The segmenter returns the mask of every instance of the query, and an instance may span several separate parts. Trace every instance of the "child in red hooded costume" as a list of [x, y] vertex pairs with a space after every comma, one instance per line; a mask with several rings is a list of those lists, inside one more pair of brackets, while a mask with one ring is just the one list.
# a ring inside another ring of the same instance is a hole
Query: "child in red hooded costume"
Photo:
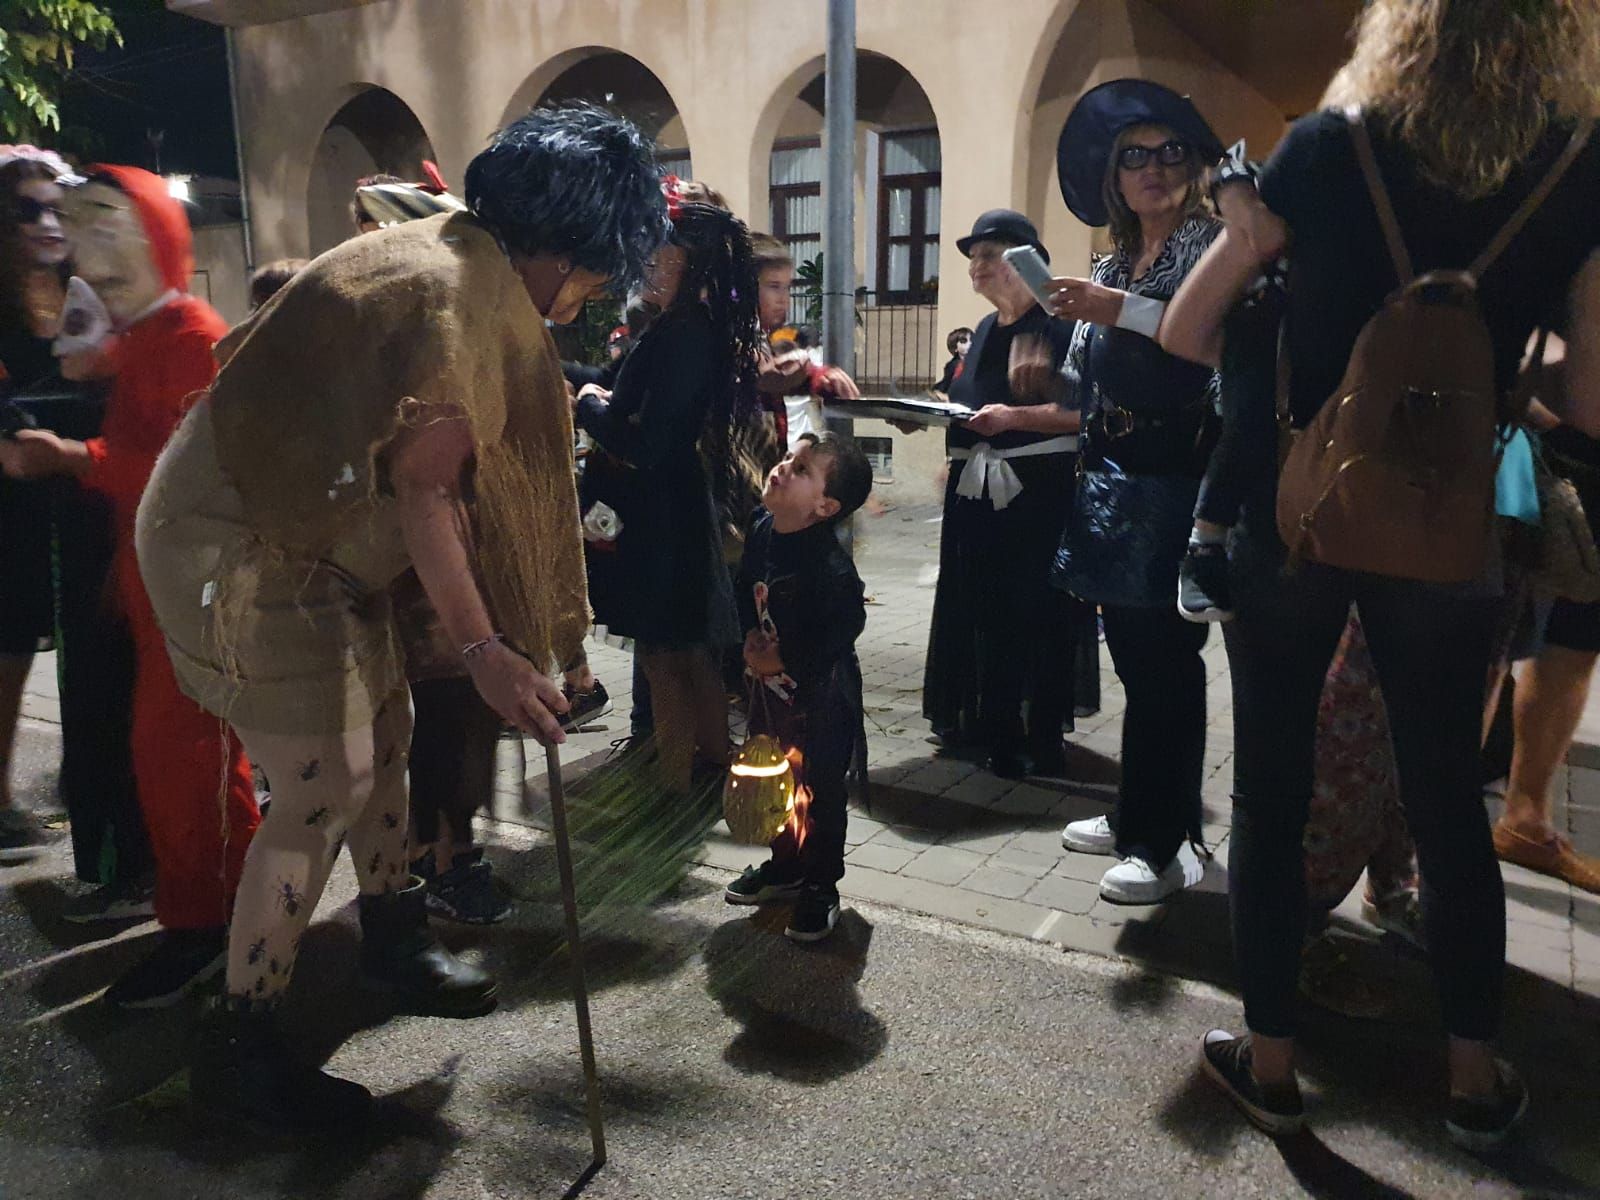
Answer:
[[167, 931], [156, 951], [110, 989], [107, 999], [121, 1007], [157, 1007], [173, 1003], [224, 966], [227, 922], [246, 850], [260, 821], [250, 769], [238, 740], [225, 724], [182, 694], [138, 571], [133, 536], [136, 510], [159, 454], [194, 400], [217, 374], [212, 348], [228, 329], [220, 314], [186, 291], [193, 266], [188, 218], [160, 177], [132, 167], [94, 166], [68, 200], [68, 215], [79, 250], [78, 269], [108, 309], [120, 335], [108, 351], [106, 364], [113, 381], [100, 437], [77, 443], [44, 431], [29, 431], [0, 449], [0, 469], [18, 478], [67, 473], [109, 497], [117, 542], [114, 584], [135, 642], [136, 662], [131, 761], [157, 865], [156, 915]]

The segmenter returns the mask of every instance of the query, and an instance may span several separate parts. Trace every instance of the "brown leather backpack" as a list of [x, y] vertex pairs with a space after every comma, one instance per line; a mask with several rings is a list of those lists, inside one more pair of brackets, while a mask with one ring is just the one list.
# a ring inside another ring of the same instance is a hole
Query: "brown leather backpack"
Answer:
[[1594, 122], [1582, 124], [1552, 168], [1478, 258], [1464, 270], [1415, 275], [1361, 112], [1347, 112], [1353, 142], [1401, 285], [1361, 330], [1338, 389], [1294, 440], [1279, 479], [1277, 526], [1292, 557], [1385, 576], [1455, 584], [1476, 578], [1484, 569], [1492, 536], [1497, 427], [1521, 418], [1497, 392], [1492, 339], [1479, 304], [1477, 283], [1554, 188], [1589, 138]]

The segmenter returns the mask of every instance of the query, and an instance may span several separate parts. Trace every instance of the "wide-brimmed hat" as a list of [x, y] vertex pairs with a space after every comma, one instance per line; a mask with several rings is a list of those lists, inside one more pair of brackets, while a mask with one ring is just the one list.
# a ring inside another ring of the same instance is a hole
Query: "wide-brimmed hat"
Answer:
[[1036, 249], [1048, 264], [1050, 255], [1040, 240], [1036, 227], [1027, 217], [1017, 211], [1008, 209], [994, 209], [984, 213], [977, 218], [969, 235], [957, 240], [957, 248], [965, 256], [970, 257], [970, 247], [977, 242], [987, 240], [1014, 245], [1028, 245]]
[[1109, 159], [1118, 135], [1133, 125], [1160, 125], [1172, 129], [1179, 139], [1193, 147], [1204, 166], [1214, 163], [1223, 154], [1223, 144], [1188, 98], [1160, 84], [1140, 79], [1122, 79], [1101, 84], [1083, 95], [1070, 113], [1059, 138], [1057, 154], [1058, 177], [1066, 206], [1083, 222], [1095, 228], [1109, 223], [1103, 192]]

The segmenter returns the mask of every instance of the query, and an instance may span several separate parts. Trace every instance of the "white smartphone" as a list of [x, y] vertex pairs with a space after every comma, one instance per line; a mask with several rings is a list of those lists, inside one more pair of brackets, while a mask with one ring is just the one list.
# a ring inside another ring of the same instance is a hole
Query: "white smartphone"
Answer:
[[1024, 245], [1010, 248], [1003, 252], [1003, 258], [1017, 273], [1038, 301], [1049, 311], [1052, 292], [1050, 286], [1052, 274], [1047, 263], [1033, 246]]

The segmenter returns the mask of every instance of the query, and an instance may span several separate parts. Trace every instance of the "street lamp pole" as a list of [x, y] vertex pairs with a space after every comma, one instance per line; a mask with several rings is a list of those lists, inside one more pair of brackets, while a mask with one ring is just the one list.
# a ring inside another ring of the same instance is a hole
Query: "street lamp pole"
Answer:
[[823, 237], [823, 348], [825, 360], [853, 371], [855, 255], [854, 210], [854, 179], [856, 96], [856, 0], [828, 0], [825, 68], [823, 193], [826, 201]]

